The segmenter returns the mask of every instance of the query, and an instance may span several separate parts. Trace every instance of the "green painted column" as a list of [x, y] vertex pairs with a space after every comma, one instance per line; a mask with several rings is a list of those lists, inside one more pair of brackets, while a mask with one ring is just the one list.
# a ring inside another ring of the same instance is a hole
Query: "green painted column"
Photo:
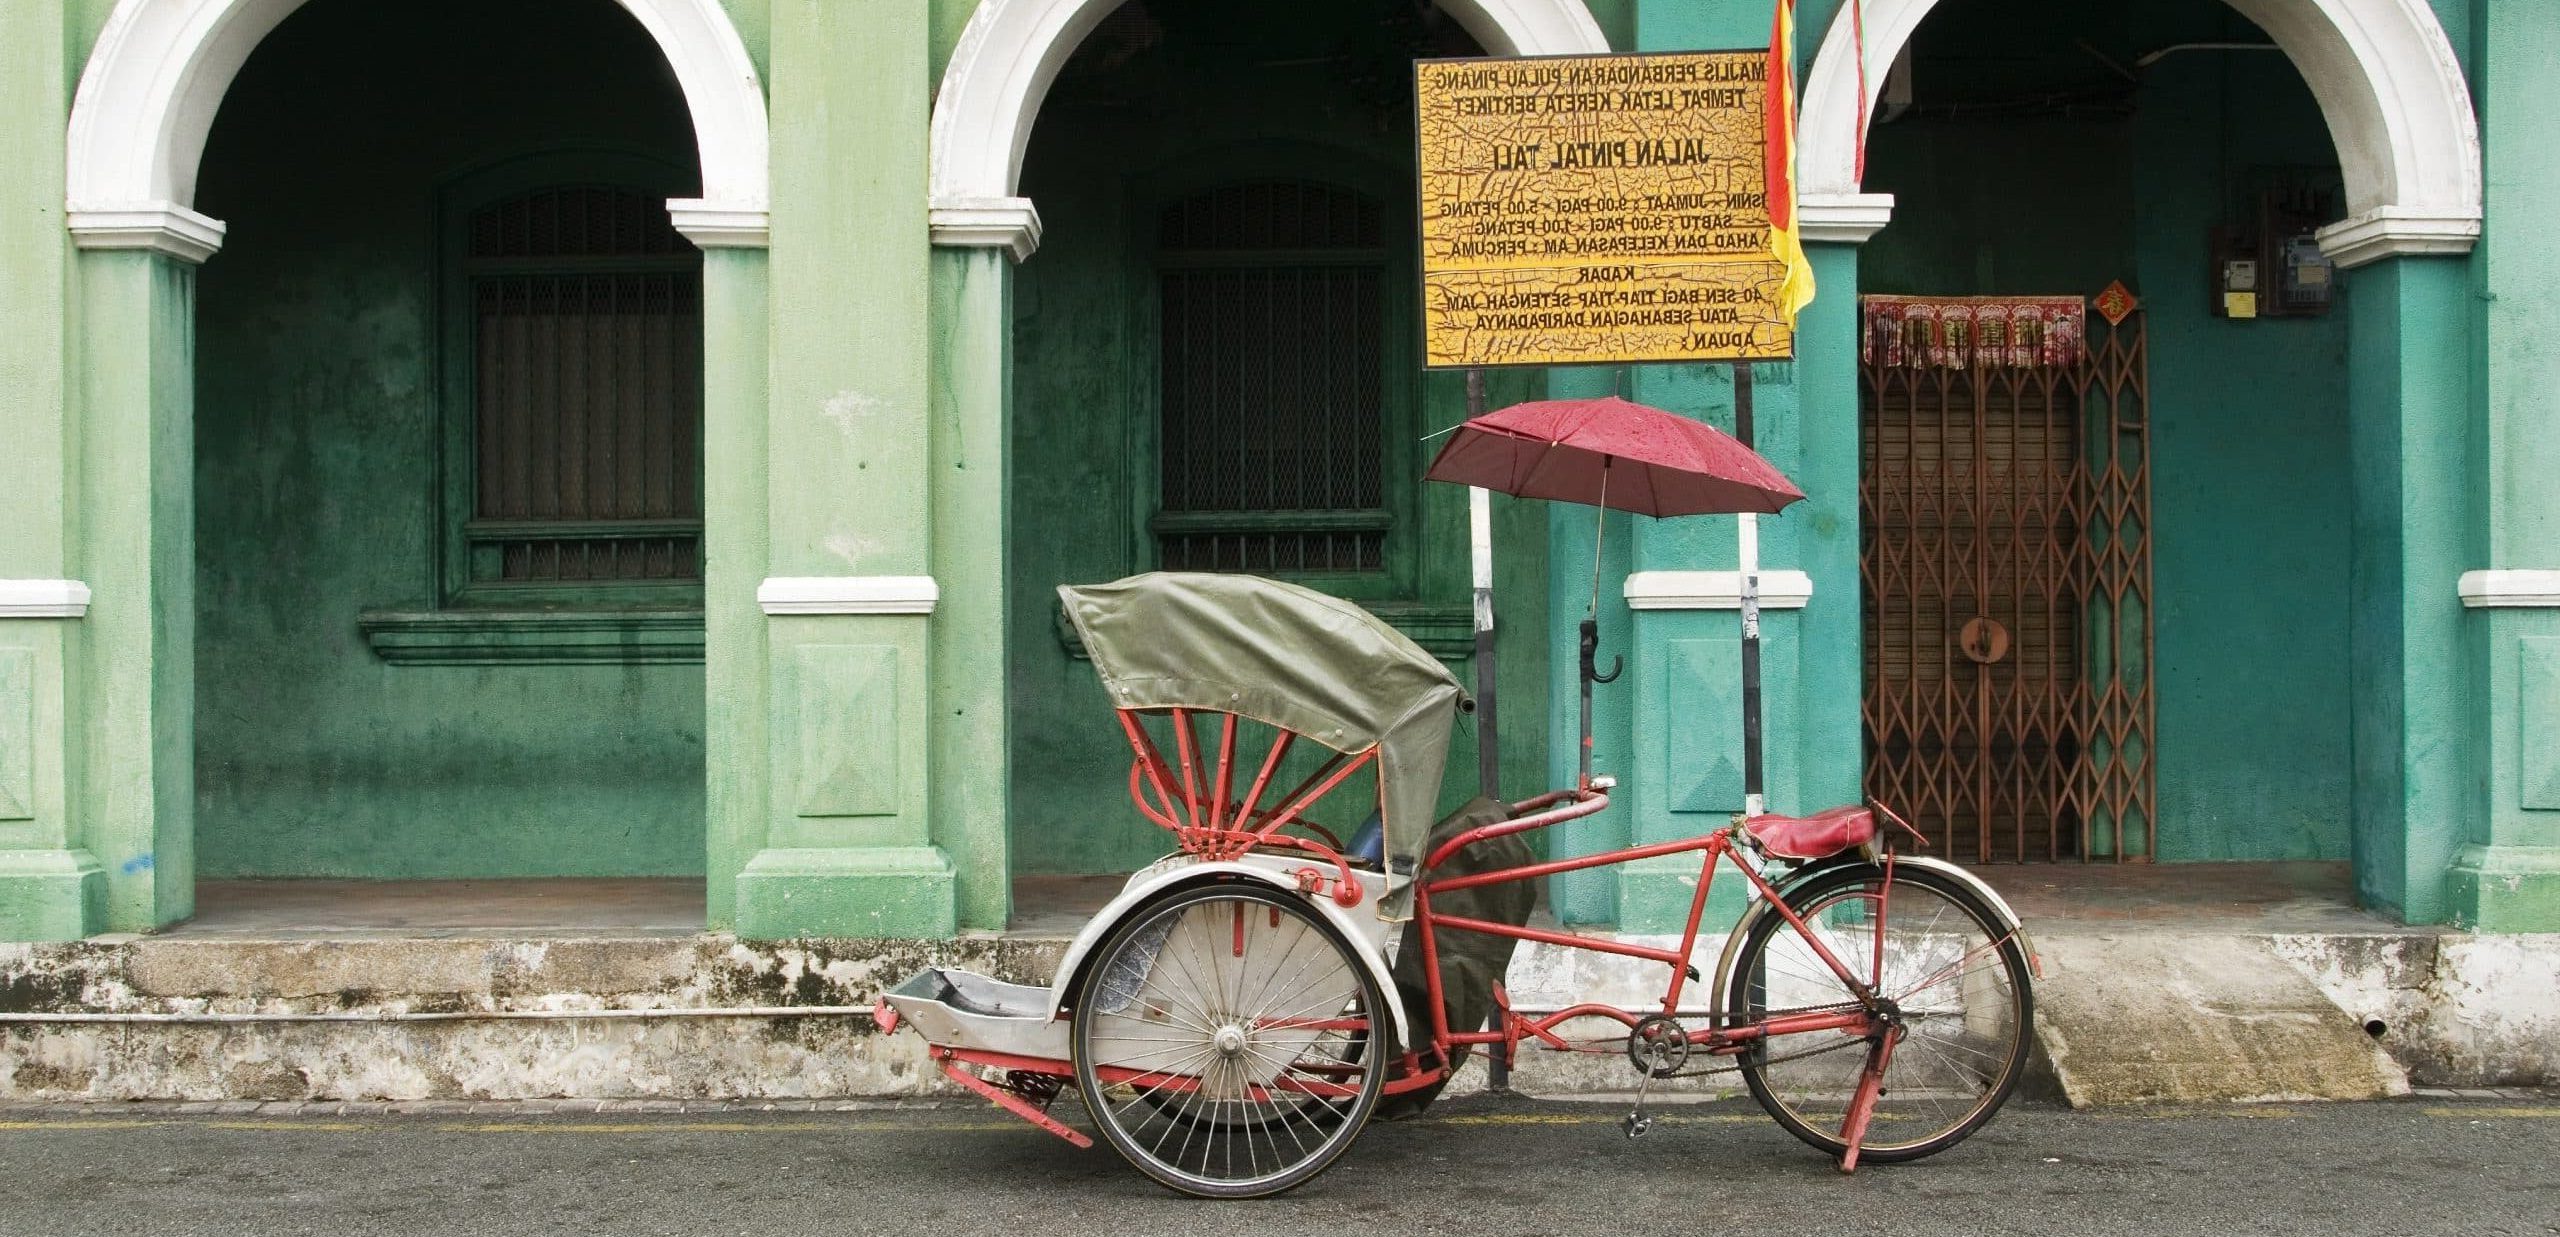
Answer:
[[2458, 257], [2405, 256], [2385, 259], [2347, 274], [2350, 320], [2349, 451], [2353, 505], [2350, 592], [2352, 846], [2359, 901], [2414, 923], [2439, 922], [2448, 916], [2446, 873], [2479, 805], [2479, 745], [2471, 731], [2474, 689], [2463, 654], [2466, 633], [2456, 583], [2478, 550], [2470, 482], [2470, 261]]
[[936, 796], [933, 836], [955, 868], [960, 927], [1001, 931], [1009, 916], [1008, 789], [1011, 785], [1006, 708], [1004, 546], [1010, 485], [1011, 271], [1009, 254], [1000, 246], [933, 250], [932, 457], [933, 573], [944, 595], [933, 621], [935, 662], [930, 752]]
[[766, 579], [757, 589], [768, 623], [765, 771], [769, 784], [763, 836], [736, 879], [735, 926], [744, 937], [946, 937], [958, 928], [956, 873], [934, 834], [936, 782], [929, 776], [934, 680], [929, 365], [930, 265], [926, 227], [929, 13], [911, 0], [776, 0], [770, 10], [772, 165]]
[[107, 889], [103, 869], [76, 828], [66, 763], [71, 752], [66, 675], [78, 648], [70, 524], [65, 517], [71, 460], [66, 422], [69, 252], [62, 207], [66, 99], [64, 14], [60, 5], [13, 5], [0, 10], [0, 115], [11, 118], [0, 132], [0, 283], [0, 462], [0, 941], [71, 940], [104, 928]]
[[[1821, 295], [1799, 321], [1798, 362], [1755, 367], [1755, 445], [1808, 493], [1809, 500], [1779, 517], [1760, 519], [1764, 784], [1771, 811], [1804, 811], [1856, 800], [1861, 783], [1854, 247], [1812, 246]], [[1689, 517], [1665, 522], [1633, 521], [1627, 564], [1608, 580], [1608, 598], [1629, 615], [1629, 784], [1620, 797], [1630, 841], [1641, 843], [1694, 836], [1723, 826], [1743, 807], [1741, 641], [1736, 585], [1738, 521], [1731, 517]], [[1760, 46], [1769, 37], [1770, 5], [1705, 6], [1642, 0], [1635, 11], [1636, 47], [1646, 50]], [[1665, 931], [1682, 925], [1700, 872], [1694, 855], [1628, 864], [1619, 880], [1617, 922], [1630, 931]], [[1633, 370], [1632, 398], [1734, 428], [1733, 372], [1727, 365], [1651, 365]], [[1711, 914], [1728, 917], [1743, 906], [1747, 889], [1728, 872], [1717, 884]], [[1798, 37], [1809, 50], [1820, 28], [1809, 24]]]
[[69, 708], [72, 832], [107, 869], [107, 929], [138, 932], [187, 918], [193, 913], [194, 528], [193, 523], [193, 265], [148, 250], [96, 250], [77, 258], [78, 448], [66, 510], [76, 512], [73, 569], [93, 590], [93, 600], [70, 644], [64, 682]]
[[2485, 294], [2476, 298], [2480, 380], [2474, 395], [2480, 483], [2473, 492], [2485, 518], [2484, 540], [2461, 585], [2473, 742], [2485, 793], [2451, 865], [2447, 895], [2451, 921], [2484, 931], [2560, 932], [2560, 485], [2560, 418], [2551, 410], [2560, 375], [2560, 237], [2548, 225], [2546, 209], [2560, 192], [2560, 159], [2546, 137], [2560, 94], [2548, 68], [2560, 54], [2560, 25], [2545, 6], [2494, 0], [2475, 11], [2480, 37], [2472, 76], [2482, 115], [2486, 180], [2484, 238], [2474, 265]]
[[1859, 486], [1861, 478], [1858, 348], [1859, 312], [1858, 247], [1854, 244], [1808, 244], [1820, 294], [1800, 317], [1795, 381], [1797, 407], [1791, 475], [1808, 499], [1785, 514], [1790, 564], [1810, 576], [1812, 593], [1797, 617], [1799, 726], [1794, 738], [1800, 802], [1787, 808], [1808, 811], [1859, 800], [1864, 793], [1864, 674]]
[[767, 458], [769, 270], [763, 249], [716, 247], [704, 250], [704, 398], [705, 601], [706, 919], [713, 930], [738, 928], [738, 876], [765, 846], [771, 801], [765, 769], [768, 749], [768, 623], [755, 597], [769, 567], [770, 523], [766, 473]]

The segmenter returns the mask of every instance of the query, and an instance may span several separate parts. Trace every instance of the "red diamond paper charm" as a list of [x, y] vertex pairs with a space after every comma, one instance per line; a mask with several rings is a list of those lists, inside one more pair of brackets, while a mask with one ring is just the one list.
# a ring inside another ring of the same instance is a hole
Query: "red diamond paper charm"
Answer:
[[2140, 304], [2121, 281], [2117, 280], [2110, 283], [2094, 301], [2094, 308], [2112, 326], [2119, 326]]

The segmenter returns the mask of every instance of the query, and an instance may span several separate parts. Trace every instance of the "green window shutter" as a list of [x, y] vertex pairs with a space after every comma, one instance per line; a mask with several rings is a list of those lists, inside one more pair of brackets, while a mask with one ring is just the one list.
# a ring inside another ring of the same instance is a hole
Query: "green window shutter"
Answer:
[[1160, 465], [1158, 510], [1152, 524], [1160, 566], [1170, 569], [1332, 576], [1384, 572], [1393, 523], [1383, 485], [1387, 403], [1383, 349], [1386, 266], [1382, 210], [1376, 199], [1344, 188], [1303, 181], [1267, 180], [1221, 186], [1180, 199], [1163, 209], [1158, 230]]
[[471, 488], [462, 534], [465, 591], [476, 599], [575, 600], [577, 594], [630, 585], [698, 586], [701, 576], [701, 305], [699, 252], [674, 231], [659, 197], [612, 185], [541, 188], [489, 203], [471, 214], [463, 269], [469, 306]]

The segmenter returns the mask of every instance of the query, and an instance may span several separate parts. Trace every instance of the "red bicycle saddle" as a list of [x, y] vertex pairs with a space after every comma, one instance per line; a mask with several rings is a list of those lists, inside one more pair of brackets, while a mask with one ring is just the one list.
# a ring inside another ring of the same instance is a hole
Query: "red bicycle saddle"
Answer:
[[1843, 805], [1805, 817], [1763, 815], [1747, 819], [1744, 830], [1768, 853], [1777, 857], [1804, 860], [1824, 858], [1865, 844], [1877, 835], [1875, 811], [1864, 805]]

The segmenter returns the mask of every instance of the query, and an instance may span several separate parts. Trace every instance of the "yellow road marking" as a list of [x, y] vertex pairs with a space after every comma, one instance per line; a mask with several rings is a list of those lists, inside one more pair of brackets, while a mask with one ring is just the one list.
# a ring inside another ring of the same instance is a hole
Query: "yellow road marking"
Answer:
[[[420, 1122], [397, 1120], [402, 1114], [386, 1113], [363, 1120], [283, 1117], [211, 1119], [184, 1117], [0, 1120], [0, 1132], [135, 1130], [183, 1127], [249, 1132], [348, 1133], [427, 1131], [469, 1134], [564, 1134], [615, 1135], [784, 1132], [951, 1133], [1037, 1132], [1030, 1124], [1007, 1120], [959, 1120], [904, 1122], [865, 1117], [835, 1120], [810, 1118], [782, 1121], [625, 1120], [598, 1122], [570, 1112], [541, 1120], [440, 1121]], [[2121, 1108], [2087, 1111], [2079, 1115], [2105, 1120], [2244, 1119], [2285, 1119], [2306, 1116], [2309, 1109], [2269, 1105], [2236, 1105], [2216, 1107]], [[1502, 1113], [1456, 1114], [1421, 1119], [1408, 1124], [1430, 1127], [1529, 1127], [1617, 1125], [1623, 1116], [1612, 1110], [1593, 1113]], [[2419, 1110], [2426, 1117], [2450, 1120], [2507, 1119], [2560, 1120], [2560, 1106], [2430, 1106]], [[1769, 1119], [1759, 1112], [1692, 1114], [1672, 1110], [1661, 1113], [1666, 1122], [1694, 1124], [1756, 1124]]]
[[2304, 1115], [2300, 1109], [2269, 1105], [2242, 1104], [2238, 1105], [2199, 1108], [2193, 1106], [2133, 1107], [2085, 1110], [2080, 1115], [2101, 1119], [2151, 1120], [2192, 1119], [2219, 1117], [2242, 1119], [2282, 1119]]

